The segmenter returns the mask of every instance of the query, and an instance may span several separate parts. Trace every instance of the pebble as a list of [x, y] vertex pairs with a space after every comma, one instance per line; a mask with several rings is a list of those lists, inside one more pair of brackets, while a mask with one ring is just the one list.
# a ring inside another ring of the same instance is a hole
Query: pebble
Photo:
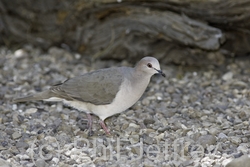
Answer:
[[131, 150], [132, 153], [138, 155], [140, 155], [141, 149], [140, 151], [140, 147], [132, 147]]
[[136, 128], [136, 129], [140, 128], [140, 126], [134, 123], [129, 123], [129, 127]]
[[226, 167], [249, 167], [250, 161], [250, 157], [248, 155], [244, 155], [239, 158], [234, 159], [225, 166]]
[[249, 143], [242, 143], [237, 147], [237, 151], [243, 153], [245, 155], [247, 155], [249, 153], [248, 144]]
[[59, 158], [55, 157], [53, 157], [51, 161], [55, 163], [53, 164], [58, 164], [60, 160]]
[[236, 136], [231, 136], [230, 138], [231, 142], [237, 145], [241, 143], [241, 138]]
[[11, 163], [10, 163], [7, 161], [1, 158], [0, 159], [0, 167], [12, 167]]
[[131, 144], [135, 144], [139, 142], [140, 138], [139, 135], [130, 135], [129, 140]]
[[143, 142], [150, 145], [153, 144], [156, 140], [154, 138], [150, 137], [145, 134], [144, 136], [143, 134]]
[[25, 114], [29, 115], [37, 112], [38, 109], [36, 108], [30, 108], [26, 110], [25, 113]]
[[219, 133], [218, 138], [228, 138], [228, 136], [227, 135], [223, 133]]
[[8, 148], [1, 145], [0, 146], [0, 151], [8, 149]]
[[222, 76], [223, 81], [224, 80], [227, 81], [232, 80], [233, 76], [233, 73], [232, 72], [228, 72], [226, 73]]
[[231, 85], [242, 87], [244, 88], [247, 87], [247, 83], [246, 83], [242, 81], [234, 81], [236, 82], [232, 82]]
[[26, 51], [23, 49], [19, 49], [15, 51], [14, 54], [15, 57], [18, 58], [26, 57], [28, 55]]
[[14, 139], [15, 140], [20, 138], [21, 136], [22, 138], [22, 134], [19, 132], [15, 131], [12, 135], [12, 139]]
[[44, 161], [46, 160], [42, 159], [38, 159], [38, 161], [37, 159], [35, 163], [37, 167], [49, 167], [49, 164]]
[[16, 146], [18, 149], [21, 148], [28, 149], [29, 148], [29, 144], [28, 144], [25, 142], [18, 142], [17, 141]]
[[144, 119], [143, 122], [146, 126], [149, 124], [154, 124], [155, 122], [155, 120], [151, 119]]
[[213, 127], [209, 129], [209, 133], [212, 135], [217, 136], [218, 133], [220, 133], [220, 129], [219, 128], [215, 128]]
[[29, 160], [30, 158], [31, 157], [26, 154], [21, 154], [23, 155], [18, 155], [18, 157], [22, 160]]
[[241, 119], [247, 118], [246, 117], [246, 112], [244, 111], [240, 111], [239, 116]]
[[216, 137], [212, 135], [202, 135], [204, 136], [200, 136], [198, 140], [198, 143], [204, 147], [205, 148], [210, 145], [212, 145], [216, 144]]

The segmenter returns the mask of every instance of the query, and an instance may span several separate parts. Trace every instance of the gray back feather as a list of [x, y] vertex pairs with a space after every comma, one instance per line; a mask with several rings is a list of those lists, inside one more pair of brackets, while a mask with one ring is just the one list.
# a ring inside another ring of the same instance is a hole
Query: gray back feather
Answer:
[[67, 100], [75, 100], [92, 103], [96, 105], [103, 105], [112, 103], [117, 93], [120, 89], [120, 87], [124, 79], [121, 68], [117, 67], [119, 68], [111, 68], [103, 69], [95, 71], [67, 80], [63, 83], [59, 85], [51, 87], [50, 90], [56, 97], [63, 98]]

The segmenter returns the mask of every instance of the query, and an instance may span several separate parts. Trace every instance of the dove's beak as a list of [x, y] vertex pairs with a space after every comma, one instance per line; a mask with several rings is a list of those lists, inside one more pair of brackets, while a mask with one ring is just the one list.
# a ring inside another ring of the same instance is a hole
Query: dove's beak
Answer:
[[164, 73], [160, 70], [154, 68], [156, 71], [164, 77], [166, 77], [165, 73]]

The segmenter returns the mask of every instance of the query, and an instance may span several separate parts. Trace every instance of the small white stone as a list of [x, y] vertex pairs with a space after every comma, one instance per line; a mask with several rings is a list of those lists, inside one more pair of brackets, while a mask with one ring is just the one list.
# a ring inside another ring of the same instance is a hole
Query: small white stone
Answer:
[[232, 72], [228, 72], [226, 73], [222, 76], [222, 78], [225, 82], [226, 81], [232, 80], [233, 76], [233, 73]]
[[64, 153], [66, 156], [70, 156], [72, 152], [73, 151], [69, 150]]
[[77, 54], [74, 55], [76, 59], [80, 59], [81, 57], [81, 55], [77, 53]]
[[25, 113], [26, 114], [28, 114], [29, 115], [37, 112], [37, 108], [30, 108], [26, 110]]
[[15, 104], [12, 105], [12, 110], [16, 110], [17, 109], [17, 105]]
[[29, 156], [25, 154], [21, 155], [20, 153], [18, 156], [21, 160], [25, 160], [30, 159], [30, 156]]
[[70, 158], [75, 160], [78, 159], [78, 155], [70, 155]]
[[199, 132], [201, 133], [199, 134], [203, 135], [207, 135], [209, 133], [205, 130], [203, 130]]
[[57, 165], [59, 161], [59, 158], [55, 157], [52, 159], [53, 163], [54, 161]]
[[22, 49], [19, 49], [14, 52], [14, 56], [17, 58], [19, 58], [27, 56], [27, 52], [26, 51]]
[[139, 125], [138, 125], [134, 123], [130, 123], [129, 126], [130, 127], [139, 128]]

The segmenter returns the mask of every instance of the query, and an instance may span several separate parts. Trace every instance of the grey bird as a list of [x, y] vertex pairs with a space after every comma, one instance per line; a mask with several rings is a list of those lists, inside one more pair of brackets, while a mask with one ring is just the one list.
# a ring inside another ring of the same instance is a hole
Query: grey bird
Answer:
[[153, 57], [143, 57], [137, 64], [134, 68], [128, 67], [114, 67], [102, 69], [87, 73], [83, 75], [74, 77], [63, 82], [63, 83], [52, 86], [49, 90], [35, 94], [24, 97], [17, 98], [12, 101], [16, 103], [18, 102], [35, 101], [33, 100], [55, 101], [62, 101], [64, 104], [72, 107], [87, 114], [88, 122], [88, 128], [90, 134], [92, 131], [92, 119], [91, 114], [97, 115], [100, 119], [100, 124], [104, 130], [106, 134], [110, 134], [109, 130], [106, 126], [104, 122], [105, 119], [115, 114], [120, 113], [124, 111], [136, 103], [142, 95], [147, 87], [150, 81], [151, 76], [158, 73], [165, 77], [165, 74], [161, 71], [159, 61]]

